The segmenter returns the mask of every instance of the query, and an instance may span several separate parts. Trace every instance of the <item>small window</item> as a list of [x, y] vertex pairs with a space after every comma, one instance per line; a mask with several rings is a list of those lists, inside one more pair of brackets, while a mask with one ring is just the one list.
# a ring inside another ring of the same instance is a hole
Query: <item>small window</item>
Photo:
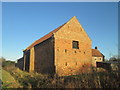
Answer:
[[73, 48], [75, 49], [79, 49], [79, 42], [77, 41], [73, 41], [72, 44]]
[[75, 52], [76, 54], [76, 51]]
[[65, 49], [65, 52], [67, 52], [67, 49]]
[[100, 59], [101, 61], [101, 58]]
[[65, 66], [67, 66], [67, 62], [66, 61]]
[[94, 56], [94, 60], [97, 60], [96, 56], [95, 58]]

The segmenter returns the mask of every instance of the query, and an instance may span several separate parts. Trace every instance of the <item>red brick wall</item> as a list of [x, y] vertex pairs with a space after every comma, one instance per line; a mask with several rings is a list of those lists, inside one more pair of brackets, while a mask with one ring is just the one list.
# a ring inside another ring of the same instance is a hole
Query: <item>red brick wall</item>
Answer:
[[[92, 58], [91, 47], [92, 42], [89, 37], [88, 37], [86, 33], [79, 23], [75, 17], [74, 19], [73, 19], [66, 23], [66, 25], [62, 27], [59, 31], [54, 34], [55, 40], [55, 61], [56, 71], [58, 74], [59, 75], [67, 75], [76, 74], [80, 72], [84, 72], [84, 70], [88, 71], [86, 69], [82, 69], [91, 66], [92, 62]], [[79, 41], [79, 49], [73, 49], [72, 46], [72, 42], [73, 40], [78, 41]], [[65, 51], [66, 49], [66, 53]]]
[[54, 60], [54, 39], [52, 38], [49, 39], [43, 42], [38, 45], [35, 46], [35, 71], [38, 72], [46, 74], [54, 74], [55, 73]]

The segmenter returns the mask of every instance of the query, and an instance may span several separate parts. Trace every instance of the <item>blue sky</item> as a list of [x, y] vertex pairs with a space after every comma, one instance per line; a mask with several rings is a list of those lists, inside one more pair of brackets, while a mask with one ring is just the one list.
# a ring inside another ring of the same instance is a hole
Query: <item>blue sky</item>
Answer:
[[22, 50], [24, 49], [36, 40], [40, 38], [51, 31], [68, 21], [68, 20], [74, 16], [76, 16], [79, 21], [89, 36], [92, 40], [92, 48], [93, 48], [98, 45], [98, 48], [108, 59], [110, 56], [117, 55], [118, 51], [118, 3], [116, 2], [106, 2], [100, 3], [96, 2], [75, 2], [77, 3], [69, 2], [58, 3], [48, 2], [45, 3], [41, 2], [36, 2], [38, 3], [32, 2], [17, 2], [15, 3], [6, 2], [2, 3], [2, 46], [3, 44], [2, 51], [3, 57], [7, 58], [5, 59], [15, 60], [21, 57], [22, 57], [23, 53]]

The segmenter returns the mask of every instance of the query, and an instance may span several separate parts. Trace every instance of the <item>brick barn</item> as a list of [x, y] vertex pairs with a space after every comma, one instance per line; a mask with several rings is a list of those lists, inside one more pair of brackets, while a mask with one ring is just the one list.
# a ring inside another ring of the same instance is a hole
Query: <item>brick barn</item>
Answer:
[[67, 22], [49, 33], [43, 37], [33, 43], [23, 51], [22, 68], [24, 70], [30, 72], [36, 72], [46, 74], [56, 74], [60, 76], [69, 75], [75, 75], [82, 71], [84, 72], [86, 69], [87, 68], [89, 69], [92, 65], [92, 41], [83, 28], [75, 16], [72, 18]]

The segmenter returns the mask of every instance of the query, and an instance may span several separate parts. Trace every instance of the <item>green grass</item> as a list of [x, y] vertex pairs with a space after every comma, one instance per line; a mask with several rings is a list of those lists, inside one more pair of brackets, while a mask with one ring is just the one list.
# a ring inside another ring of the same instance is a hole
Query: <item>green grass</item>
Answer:
[[29, 73], [21, 70], [15, 67], [8, 67], [10, 68], [5, 68], [19, 83], [23, 88], [37, 88], [39, 83], [40, 85], [40, 87], [45, 87], [46, 86], [45, 83], [46, 81], [47, 83], [48, 79], [46, 75], [44, 75], [36, 73]]
[[2, 69], [2, 81], [3, 85], [2, 83], [2, 88], [19, 88], [20, 86], [20, 84], [12, 77], [14, 76], [12, 76], [6, 71]]

